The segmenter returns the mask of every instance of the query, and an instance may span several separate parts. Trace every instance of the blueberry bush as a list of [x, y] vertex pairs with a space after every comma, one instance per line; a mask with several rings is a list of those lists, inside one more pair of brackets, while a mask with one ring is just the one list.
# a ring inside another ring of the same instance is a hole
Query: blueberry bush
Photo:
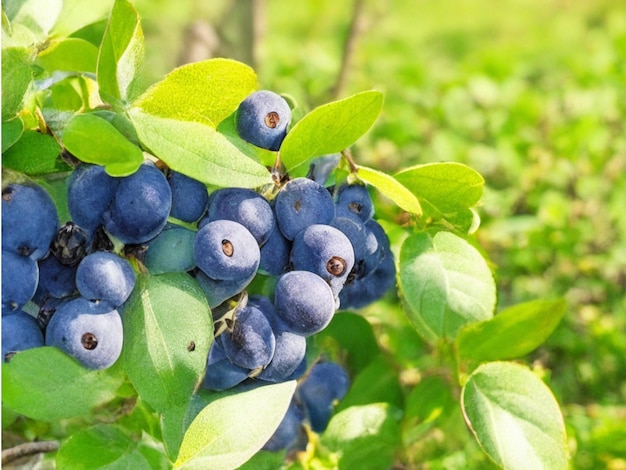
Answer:
[[427, 467], [486, 468], [569, 468], [570, 450], [562, 408], [551, 388], [550, 373], [528, 359], [558, 328], [568, 308], [560, 296], [540, 296], [499, 308], [496, 265], [481, 243], [481, 209], [486, 181], [470, 164], [437, 160], [389, 170], [361, 163], [358, 141], [376, 135], [384, 94], [371, 88], [311, 106], [264, 87], [252, 66], [228, 57], [182, 64], [148, 86], [144, 74], [146, 46], [140, 15], [129, 0], [115, 0], [110, 11], [82, 7], [80, 1], [3, 1], [2, 88], [2, 386], [3, 464], [18, 455], [35, 454], [52, 468], [361, 468], [374, 469]]

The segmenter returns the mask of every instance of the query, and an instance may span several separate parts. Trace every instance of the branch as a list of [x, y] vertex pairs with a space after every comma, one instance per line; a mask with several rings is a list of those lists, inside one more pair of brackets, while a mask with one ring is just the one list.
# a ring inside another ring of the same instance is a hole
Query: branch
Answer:
[[333, 98], [336, 99], [342, 95], [348, 80], [348, 75], [352, 65], [358, 37], [360, 36], [364, 29], [364, 0], [355, 0], [353, 7], [352, 16], [347, 38], [345, 42], [342, 57], [339, 73], [334, 87], [332, 93]]
[[38, 441], [25, 443], [3, 450], [2, 451], [2, 465], [5, 465], [20, 458], [35, 455], [41, 453], [57, 451], [60, 446], [59, 442], [55, 440], [51, 441]]

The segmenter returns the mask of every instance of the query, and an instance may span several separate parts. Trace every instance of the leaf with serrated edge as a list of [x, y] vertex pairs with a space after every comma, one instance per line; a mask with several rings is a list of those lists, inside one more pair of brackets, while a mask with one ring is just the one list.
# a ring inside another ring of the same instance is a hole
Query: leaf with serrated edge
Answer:
[[421, 205], [415, 195], [393, 177], [380, 171], [365, 167], [359, 166], [356, 173], [358, 178], [364, 182], [369, 184], [374, 187], [384, 195], [390, 199], [402, 209], [419, 217], [422, 213]]
[[166, 118], [178, 120], [199, 122], [215, 128], [220, 122], [233, 113], [244, 99], [258, 87], [257, 78], [253, 69], [243, 63], [230, 59], [216, 58], [184, 65], [173, 70], [162, 80], [152, 86], [133, 103], [134, 107], [140, 108], [146, 113]]
[[492, 318], [496, 300], [495, 282], [486, 262], [480, 253], [465, 240], [450, 232], [438, 232], [433, 236], [427, 233], [418, 233], [407, 238], [402, 245], [400, 255], [400, 287], [405, 303], [407, 314], [418, 332], [427, 340], [434, 341], [443, 338], [454, 338], [462, 325], [485, 320]]
[[193, 421], [185, 433], [175, 468], [180, 469], [191, 469], [204, 468], [214, 470], [224, 470], [237, 468], [251, 458], [267, 442], [279, 425], [288, 408], [296, 386], [295, 380], [276, 384], [258, 386], [250, 390], [221, 393], [215, 395], [215, 399], [204, 408]]
[[317, 107], [307, 114], [290, 129], [281, 146], [280, 151], [281, 160], [287, 171], [293, 176], [307, 171], [309, 162], [314, 158], [322, 155], [340, 152], [353, 144], [372, 127], [381, 111], [383, 102], [383, 94], [377, 91], [370, 90], [336, 101]]
[[556, 328], [565, 314], [566, 304], [563, 299], [553, 300], [540, 299], [512, 306], [499, 313], [492, 319], [482, 322], [467, 325], [460, 330], [457, 340], [457, 350], [460, 359], [478, 362], [512, 359], [524, 356], [543, 344]]
[[539, 469], [564, 470], [568, 468], [568, 455], [564, 422], [558, 405], [550, 389], [526, 367], [518, 364], [506, 362], [493, 362], [481, 365], [470, 376], [462, 389], [461, 402], [466, 421], [482, 448], [500, 467], [513, 470], [528, 470]]
[[269, 171], [263, 166], [242, 153], [224, 136], [208, 126], [190, 121], [179, 121], [150, 115], [135, 107], [129, 114], [142, 143], [154, 154], [174, 170], [208, 184], [220, 186], [234, 186], [254, 188], [272, 182]]

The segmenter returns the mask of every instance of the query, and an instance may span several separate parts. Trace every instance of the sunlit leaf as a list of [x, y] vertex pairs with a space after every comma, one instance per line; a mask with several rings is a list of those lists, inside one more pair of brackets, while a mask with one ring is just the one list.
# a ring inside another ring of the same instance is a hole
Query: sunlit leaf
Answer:
[[402, 209], [412, 214], [419, 216], [423, 213], [419, 201], [412, 192], [408, 190], [405, 186], [393, 177], [383, 172], [370, 168], [359, 166], [356, 173], [359, 179], [371, 185], [395, 203]]

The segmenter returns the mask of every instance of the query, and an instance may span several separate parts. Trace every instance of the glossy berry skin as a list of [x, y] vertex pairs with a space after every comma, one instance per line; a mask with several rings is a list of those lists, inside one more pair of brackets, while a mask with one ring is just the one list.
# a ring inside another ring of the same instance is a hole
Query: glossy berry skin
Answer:
[[341, 186], [338, 191], [336, 206], [336, 211], [338, 216], [350, 217], [354, 217], [364, 222], [372, 218], [374, 214], [374, 205], [366, 186], [359, 184], [346, 185]]
[[252, 369], [266, 366], [273, 358], [275, 347], [275, 338], [270, 323], [258, 307], [254, 305], [246, 305], [245, 307], [238, 309], [235, 315], [232, 331], [227, 331], [221, 335], [221, 341], [225, 354], [232, 363], [241, 367]]
[[329, 283], [335, 295], [339, 293], [352, 269], [355, 261], [354, 250], [350, 239], [339, 229], [329, 225], [319, 224], [313, 224], [300, 232], [293, 242], [291, 254], [292, 269], [308, 271], [316, 274]]
[[313, 224], [329, 224], [335, 216], [335, 206], [331, 195], [325, 187], [318, 183], [307, 178], [297, 178], [287, 182], [277, 195], [275, 201], [275, 214], [278, 225], [283, 234], [287, 239], [292, 240], [305, 228]]
[[109, 206], [115, 195], [117, 187], [122, 178], [113, 177], [107, 174], [102, 165], [81, 164], [71, 174], [68, 181], [68, 209], [74, 223], [92, 233], [102, 222], [102, 216]]
[[170, 212], [172, 200], [170, 187], [164, 174], [153, 165], [148, 163], [143, 163], [135, 173], [121, 179], [109, 208], [103, 215], [105, 230], [125, 244], [140, 244], [145, 243], [154, 238], [165, 226]]
[[192, 270], [195, 266], [194, 252], [193, 249], [196, 232], [181, 226], [172, 225], [166, 227], [157, 237], [150, 242], [145, 257], [144, 264], [152, 274], [160, 274], [168, 272], [184, 272]]
[[9, 313], [20, 309], [34, 297], [39, 281], [39, 271], [37, 262], [29, 257], [20, 255], [12, 251], [2, 250], [2, 314]]
[[261, 90], [251, 94], [240, 103], [235, 116], [235, 122], [237, 133], [242, 139], [259, 147], [274, 151], [279, 149], [286, 135], [291, 118], [291, 110], [286, 100], [276, 93], [266, 90]]
[[83, 259], [77, 267], [76, 276], [76, 287], [82, 297], [94, 301], [106, 302], [112, 308], [116, 308], [122, 305], [130, 295], [134, 287], [136, 278], [132, 267], [127, 260], [113, 253], [107, 252], [94, 252]]
[[42, 332], [35, 318], [20, 310], [9, 315], [3, 316], [2, 321], [2, 357], [4, 362], [8, 362], [12, 353], [13, 353], [45, 345]]
[[260, 250], [255, 238], [245, 227], [237, 222], [226, 220], [217, 220], [205, 224], [196, 234], [194, 245], [194, 255], [197, 266], [208, 276], [217, 280], [238, 280], [247, 279], [255, 273], [258, 267], [260, 259]]
[[50, 245], [56, 234], [59, 224], [57, 210], [51, 197], [42, 187], [32, 184], [11, 184], [2, 190], [2, 250], [9, 251], [38, 260], [42, 258], [48, 253]]
[[207, 217], [200, 224], [200, 228], [207, 222], [223, 219], [234, 221], [239, 223], [246, 227], [255, 238], [260, 246], [264, 244], [268, 239], [275, 226], [274, 215], [272, 209], [266, 199], [258, 193], [253, 190], [245, 188], [223, 188], [212, 192], [209, 198], [209, 203]]
[[57, 347], [76, 359], [86, 367], [92, 369], [102, 369], [107, 368], [114, 364], [121, 354], [123, 342], [123, 330], [121, 318], [117, 310], [111, 308], [105, 303], [96, 303], [80, 297], [61, 305], [55, 312], [46, 329], [45, 345]]
[[348, 390], [349, 386], [349, 378], [343, 367], [336, 363], [332, 362], [320, 362], [313, 365], [305, 379], [299, 384], [298, 391], [298, 395], [305, 407], [312, 429], [316, 432], [321, 433], [326, 429], [334, 408], [335, 402], [344, 397]]
[[276, 284], [274, 294], [274, 303], [277, 313], [291, 332], [305, 336], [309, 336], [323, 330], [331, 320], [335, 311], [335, 298], [330, 286], [320, 277], [312, 272], [295, 270], [288, 272], [279, 277]]
[[176, 171], [170, 170], [167, 175], [167, 180], [170, 186], [172, 195], [172, 202], [170, 215], [175, 218], [185, 222], [192, 223], [200, 219], [204, 214], [208, 205], [208, 192], [206, 186], [201, 182]]
[[233, 364], [227, 357], [223, 349], [220, 345], [218, 341], [214, 341], [211, 345], [207, 362], [207, 370], [202, 385], [203, 388], [214, 391], [221, 391], [229, 389], [239, 384], [248, 378], [251, 370]]

